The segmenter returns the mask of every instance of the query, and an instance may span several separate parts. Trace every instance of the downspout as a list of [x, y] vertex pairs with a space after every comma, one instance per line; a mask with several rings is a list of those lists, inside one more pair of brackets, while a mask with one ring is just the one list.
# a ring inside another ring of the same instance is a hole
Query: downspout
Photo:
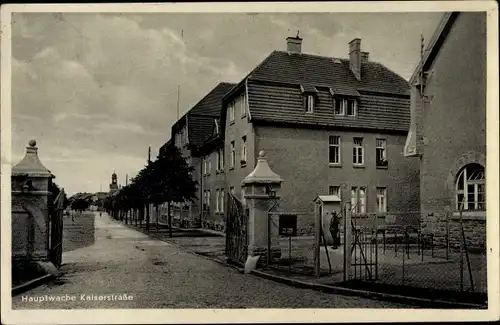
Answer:
[[202, 156], [201, 160], [200, 169], [200, 197], [199, 202], [202, 202], [199, 205], [201, 209], [200, 218], [200, 227], [203, 228], [203, 220], [205, 219], [204, 210], [204, 204], [203, 185], [203, 176], [204, 160], [203, 155], [200, 156]]

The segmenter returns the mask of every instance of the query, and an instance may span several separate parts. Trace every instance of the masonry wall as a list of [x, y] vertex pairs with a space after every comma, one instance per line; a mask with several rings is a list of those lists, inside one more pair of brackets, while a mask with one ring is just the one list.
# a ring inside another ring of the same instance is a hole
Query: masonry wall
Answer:
[[[423, 138], [421, 172], [421, 208], [423, 216], [423, 227], [435, 232], [438, 243], [444, 244], [446, 240], [446, 227], [448, 227], [452, 246], [459, 246], [460, 228], [455, 214], [455, 181], [457, 174], [464, 165], [477, 162], [485, 167], [486, 140], [486, 15], [482, 13], [460, 13], [431, 67], [428, 81], [425, 92], [430, 100], [422, 115]], [[485, 216], [469, 216], [465, 222], [466, 234], [469, 246], [482, 247], [485, 243]]]
[[[403, 151], [406, 138], [406, 134], [397, 135], [374, 133], [365, 133], [284, 127], [255, 126], [256, 140], [256, 152], [260, 150], [266, 151], [269, 165], [273, 171], [284, 179], [280, 193], [281, 194], [280, 211], [314, 212], [313, 201], [316, 196], [329, 194], [329, 186], [340, 186], [342, 202], [350, 202], [350, 187], [366, 187], [366, 213], [375, 212], [377, 208], [376, 193], [376, 187], [387, 187], [387, 212], [394, 212], [419, 211], [419, 170], [418, 161], [403, 156]], [[341, 163], [338, 167], [329, 164], [329, 135], [337, 135], [341, 137]], [[353, 137], [363, 137], [365, 161], [362, 168], [353, 166], [352, 159]], [[384, 168], [376, 168], [376, 138], [384, 138], [387, 142], [387, 152], [388, 166]]]
[[[201, 185], [200, 208], [202, 208], [204, 203], [203, 194], [205, 190], [210, 190], [210, 202], [208, 210], [203, 210], [201, 220], [201, 227], [214, 230], [223, 231], [225, 227], [225, 217], [224, 213], [225, 205], [225, 201], [222, 202], [223, 206], [222, 211], [217, 211], [216, 207], [217, 197], [216, 199], [217, 190], [224, 189], [224, 197], [229, 189], [226, 185], [226, 174], [224, 170], [217, 170], [217, 150], [223, 147], [221, 146], [215, 148], [210, 154], [200, 159], [201, 164], [200, 167], [203, 172], [204, 170], [203, 163], [203, 159], [205, 159], [209, 156], [211, 160], [211, 167], [206, 174], [203, 175]], [[227, 163], [224, 160], [224, 165]]]
[[[229, 114], [226, 114], [226, 122], [224, 146], [225, 160], [225, 175], [228, 188], [234, 187], [235, 195], [240, 198], [242, 194], [241, 186], [241, 182], [246, 176], [252, 172], [256, 164], [256, 158], [258, 153], [255, 146], [255, 131], [251, 122], [249, 124], [248, 107], [247, 105], [246, 114], [242, 116], [239, 105], [239, 101], [237, 101], [235, 112], [235, 121], [230, 123]], [[241, 164], [240, 161], [242, 157], [241, 149], [242, 147], [242, 137], [246, 135], [247, 149], [247, 159], [246, 164]], [[235, 141], [235, 165], [231, 167], [231, 150], [230, 145], [231, 141]]]

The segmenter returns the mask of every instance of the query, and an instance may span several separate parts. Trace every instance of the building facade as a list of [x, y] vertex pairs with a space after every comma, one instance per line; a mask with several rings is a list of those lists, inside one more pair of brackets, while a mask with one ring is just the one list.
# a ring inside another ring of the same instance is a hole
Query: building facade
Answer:
[[[213, 164], [213, 173], [208, 172], [204, 164], [210, 156], [214, 156], [213, 160], [215, 161], [215, 153], [210, 152], [211, 147], [204, 144], [213, 137], [213, 133], [216, 128], [217, 120], [220, 118], [222, 98], [234, 85], [230, 83], [221, 82], [214, 88], [196, 104], [172, 126], [172, 137], [165, 145], [173, 144], [179, 148], [189, 165], [194, 168], [192, 175], [194, 180], [198, 182], [197, 198], [194, 202], [175, 204], [172, 207], [172, 214], [174, 219], [174, 223], [187, 227], [200, 227], [205, 215], [214, 212], [216, 207], [212, 208], [211, 202], [215, 202], [213, 197], [217, 192], [207, 189], [207, 182], [210, 186], [213, 182], [209, 176], [216, 175], [216, 163]], [[167, 222], [167, 208], [164, 204], [161, 208], [161, 222]]]
[[468, 245], [480, 248], [485, 248], [486, 222], [485, 182], [486, 154], [486, 13], [445, 13], [411, 81], [412, 87], [412, 123], [405, 149], [405, 155], [420, 162], [420, 189], [422, 220], [422, 226], [435, 234], [437, 242], [445, 244], [448, 236], [451, 247], [459, 247], [462, 241], [460, 215], [461, 213]]
[[262, 150], [266, 151], [270, 168], [284, 179], [280, 192], [280, 211], [313, 212], [313, 199], [320, 194], [337, 194], [345, 202], [351, 202], [355, 213], [386, 212], [419, 212], [419, 162], [405, 156], [403, 152], [410, 121], [410, 87], [406, 81], [380, 64], [369, 61], [369, 54], [361, 51], [361, 40], [355, 39], [348, 45], [349, 59], [342, 59], [312, 55], [301, 53], [302, 38], [287, 38], [287, 51], [274, 51], [246, 77], [224, 97], [221, 123], [225, 164], [224, 168], [225, 188], [243, 199], [241, 181], [255, 168], [258, 153]]

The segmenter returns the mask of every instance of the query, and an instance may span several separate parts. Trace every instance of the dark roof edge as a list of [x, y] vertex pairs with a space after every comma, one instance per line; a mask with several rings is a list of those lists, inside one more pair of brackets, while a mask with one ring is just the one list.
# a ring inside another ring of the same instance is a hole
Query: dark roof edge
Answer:
[[250, 79], [252, 74], [258, 69], [266, 62], [267, 62], [272, 55], [276, 52], [278, 51], [274, 50], [267, 56], [253, 69], [235, 86], [222, 98], [222, 102], [224, 102], [233, 95], [244, 85], [245, 85], [247, 79]]
[[[301, 84], [290, 83], [286, 83], [273, 81], [260, 79], [249, 79], [251, 85], [251, 83], [263, 85], [272, 85], [284, 87], [295, 88], [299, 88]], [[387, 97], [389, 97], [410, 98], [410, 93], [408, 92], [407, 94], [397, 93], [384, 92], [362, 89], [364, 88], [356, 88], [357, 91], [361, 93], [377, 95]], [[331, 88], [331, 85], [322, 84], [318, 84], [314, 86], [317, 88]]]
[[422, 64], [424, 68], [429, 65], [429, 62], [432, 62], [451, 29], [455, 21], [459, 14], [459, 12], [449, 12], [444, 14], [432, 37], [431, 38], [427, 48], [424, 52], [424, 56], [422, 60], [418, 63], [409, 81], [411, 86], [416, 80], [419, 74]]
[[360, 127], [352, 126], [330, 125], [318, 124], [306, 122], [298, 122], [276, 121], [271, 119], [259, 118], [253, 118], [252, 121], [255, 125], [270, 125], [278, 127], [283, 126], [293, 126], [301, 128], [311, 128], [324, 129], [347, 130], [358, 130], [364, 132], [368, 132], [377, 133], [375, 132], [392, 133], [406, 135], [408, 134], [408, 129], [383, 128], [377, 127], [379, 128]]

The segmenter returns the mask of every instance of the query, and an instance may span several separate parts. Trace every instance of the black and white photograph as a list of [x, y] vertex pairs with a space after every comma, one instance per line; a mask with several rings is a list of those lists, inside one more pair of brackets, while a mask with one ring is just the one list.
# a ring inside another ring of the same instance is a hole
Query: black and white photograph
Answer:
[[234, 3], [2, 5], [1, 185], [2, 277], [2, 289], [2, 324], [169, 322], [312, 322], [414, 320], [498, 320], [498, 259], [499, 255], [498, 174], [498, 5], [492, 1], [420, 2], [418, 7], [409, 2]]

